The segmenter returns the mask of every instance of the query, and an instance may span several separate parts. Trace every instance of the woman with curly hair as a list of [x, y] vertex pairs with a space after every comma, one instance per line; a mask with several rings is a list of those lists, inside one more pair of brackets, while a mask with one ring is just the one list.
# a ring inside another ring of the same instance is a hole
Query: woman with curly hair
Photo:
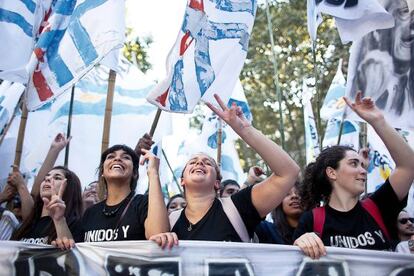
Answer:
[[[334, 146], [323, 150], [314, 162], [308, 165], [305, 171], [303, 189], [301, 193], [302, 201], [306, 210], [294, 235], [295, 240], [294, 244], [300, 247], [306, 255], [316, 259], [326, 254], [325, 246], [329, 246], [381, 250], [391, 250], [391, 240], [397, 236], [395, 224], [396, 219], [402, 208], [406, 205], [407, 195], [414, 178], [414, 152], [394, 128], [387, 123], [382, 113], [375, 105], [371, 98], [362, 98], [359, 91], [353, 104], [345, 97], [346, 102], [351, 109], [372, 126], [382, 140], [389, 151], [396, 165], [395, 169], [382, 186], [365, 200], [360, 201], [360, 196], [364, 192], [367, 179], [367, 172], [364, 167], [363, 160], [355, 150], [345, 146]], [[320, 202], [324, 202], [324, 206], [316, 208]]]

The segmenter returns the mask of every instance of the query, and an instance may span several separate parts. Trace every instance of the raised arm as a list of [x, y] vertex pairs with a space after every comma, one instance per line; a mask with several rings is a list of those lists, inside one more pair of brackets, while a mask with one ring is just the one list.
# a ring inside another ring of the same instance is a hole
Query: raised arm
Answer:
[[66, 147], [66, 145], [70, 142], [71, 136], [67, 140], [63, 134], [64, 133], [58, 133], [52, 142], [50, 148], [44, 161], [36, 177], [32, 187], [31, 194], [33, 198], [37, 197], [40, 191], [40, 185], [49, 171], [53, 168], [56, 161], [62, 149]]
[[392, 173], [389, 178], [392, 187], [399, 199], [402, 200], [407, 195], [414, 178], [414, 151], [404, 140], [393, 127], [390, 126], [385, 119], [383, 114], [375, 105], [372, 99], [367, 97], [365, 98], [361, 98], [361, 92], [358, 92], [354, 104], [349, 99], [345, 98], [345, 100], [349, 107], [359, 115], [363, 119], [372, 126], [387, 148], [396, 165], [395, 169]]
[[166, 207], [164, 202], [159, 176], [159, 160], [151, 151], [144, 149], [140, 149], [144, 154], [141, 163], [142, 166], [147, 159], [148, 163], [147, 171], [149, 183], [148, 202], [148, 212], [147, 217], [145, 221], [145, 235], [147, 239], [157, 234], [169, 231], [169, 221]]
[[247, 144], [255, 150], [268, 165], [273, 173], [263, 181], [252, 188], [252, 202], [261, 217], [265, 216], [281, 203], [284, 197], [294, 184], [298, 176], [299, 168], [293, 159], [280, 147], [252, 126], [249, 121], [245, 119], [241, 108], [234, 104], [230, 109], [224, 104], [218, 95], [214, 95], [222, 110], [219, 109], [210, 104], [207, 104], [216, 114], [232, 127], [232, 128]]
[[20, 172], [17, 168], [17, 167], [13, 169], [13, 171], [9, 176], [7, 180], [7, 184], [15, 188], [17, 191], [20, 197], [21, 201], [21, 213], [23, 221], [27, 219], [30, 214], [32, 209], [34, 205], [34, 201], [29, 192], [26, 183], [23, 178], [22, 174]]

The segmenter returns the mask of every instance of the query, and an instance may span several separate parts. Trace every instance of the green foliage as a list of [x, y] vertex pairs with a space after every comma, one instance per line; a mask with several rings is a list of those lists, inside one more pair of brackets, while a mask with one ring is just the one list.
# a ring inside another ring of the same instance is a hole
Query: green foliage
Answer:
[[144, 73], [150, 69], [151, 69], [151, 65], [148, 61], [147, 51], [153, 40], [149, 37], [140, 38], [132, 36], [132, 29], [127, 27], [126, 36], [126, 42], [124, 43], [123, 54], [131, 63], [136, 64], [139, 69]]
[[[287, 2], [271, 2], [269, 8], [273, 27], [272, 31], [275, 42], [275, 51], [277, 60], [279, 85], [283, 96], [283, 103], [282, 108], [285, 138], [285, 149], [298, 163], [303, 168], [305, 164], [305, 151], [303, 114], [301, 101], [302, 95], [302, 80], [315, 76], [312, 49], [307, 29], [306, 0], [292, 0]], [[280, 122], [275, 83], [272, 52], [269, 35], [265, 5], [260, 5], [258, 9], [245, 65], [240, 76], [247, 98], [253, 113], [254, 126], [281, 146], [279, 126]], [[317, 89], [320, 94], [320, 106], [336, 71], [337, 65], [340, 58], [347, 59], [348, 45], [342, 45], [333, 22], [331, 18], [326, 19], [319, 27], [316, 52], [317, 78]], [[243, 168], [247, 171], [250, 166], [257, 165], [265, 166], [259, 156], [242, 141], [238, 141], [237, 145]], [[313, 103], [315, 115], [317, 110], [317, 100], [315, 95]]]

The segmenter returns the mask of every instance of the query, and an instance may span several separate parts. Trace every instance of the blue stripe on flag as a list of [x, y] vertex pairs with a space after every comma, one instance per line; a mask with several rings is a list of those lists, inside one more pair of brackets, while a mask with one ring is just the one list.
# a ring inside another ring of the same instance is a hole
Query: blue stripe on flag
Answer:
[[92, 43], [89, 35], [85, 28], [81, 24], [77, 18], [71, 22], [68, 28], [69, 33], [84, 63], [87, 65], [91, 63], [99, 57]]
[[33, 26], [26, 21], [24, 17], [17, 13], [6, 10], [0, 8], [0, 22], [6, 22], [15, 24], [21, 28], [24, 33], [30, 37], [32, 37], [33, 27]]
[[83, 3], [76, 7], [75, 11], [73, 12], [73, 16], [77, 18], [79, 18], [85, 14], [86, 12], [103, 4], [108, 1], [106, 0], [87, 0], [83, 2]]
[[26, 7], [31, 13], [34, 13], [36, 8], [36, 3], [34, 1], [30, 0], [20, 0]]
[[74, 8], [76, 4], [77, 0], [58, 0], [53, 2], [53, 13], [70, 16], [71, 15], [72, 15]]
[[58, 82], [59, 86], [63, 86], [71, 80], [73, 79], [73, 75], [59, 54], [57, 53], [59, 44], [64, 34], [64, 31], [56, 30], [49, 32], [51, 36], [50, 38], [48, 37], [44, 39], [50, 41], [48, 50], [46, 53], [48, 60], [50, 70], [55, 73], [56, 77], [56, 81]]
[[[145, 98], [152, 89], [153, 89], [154, 85], [150, 85], [150, 86], [140, 89], [126, 89], [122, 87], [118, 86], [115, 86], [115, 93], [120, 94], [118, 95], [139, 99]], [[102, 94], [107, 94], [107, 84], [103, 85], [95, 84], [91, 82], [83, 80], [81, 80], [75, 85], [84, 91], [93, 92], [93, 93]]]
[[[106, 101], [105, 99], [101, 99], [103, 100], [94, 103], [84, 102], [76, 100], [74, 102], [73, 115], [88, 115], [103, 116], [105, 111]], [[139, 115], [147, 116], [156, 110], [154, 106], [149, 104], [145, 105], [135, 106], [137, 105], [130, 105], [122, 103], [117, 103], [113, 110], [112, 114], [113, 116], [126, 114]], [[69, 112], [70, 102], [67, 102], [61, 106], [55, 113], [52, 120], [51, 119], [50, 124], [61, 117], [67, 117]]]

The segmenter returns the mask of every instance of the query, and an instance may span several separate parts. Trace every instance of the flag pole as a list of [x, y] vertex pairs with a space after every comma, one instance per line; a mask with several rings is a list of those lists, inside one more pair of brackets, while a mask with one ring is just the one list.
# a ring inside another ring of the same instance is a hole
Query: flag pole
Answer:
[[12, 170], [16, 170], [20, 168], [22, 152], [25, 132], [28, 115], [28, 111], [25, 100], [23, 100], [22, 103], [22, 110], [21, 119], [19, 127], [17, 140], [15, 153], [15, 157], [13, 165], [14, 169]]
[[320, 105], [321, 107], [320, 98], [320, 94], [318, 89], [318, 75], [316, 59], [316, 50], [317, 42], [315, 38], [315, 41], [312, 41], [312, 55], [313, 59], [314, 71], [315, 84], [314, 88], [316, 92], [316, 110], [317, 122], [316, 120], [317, 126], [317, 130], [319, 134], [318, 136], [319, 138], [319, 147], [321, 152], [322, 150], [322, 143], [323, 137], [321, 124]]
[[109, 72], [108, 83], [107, 95], [105, 111], [105, 112], [102, 141], [101, 149], [101, 153], [102, 153], [108, 148], [109, 142], [111, 119], [112, 115], [113, 101], [115, 85], [116, 77], [116, 73], [112, 68]]
[[[73, 85], [71, 91], [70, 105], [69, 108], [68, 118], [67, 133], [66, 137], [68, 140], [71, 135], [71, 128], [72, 120], [73, 108], [75, 89], [75, 85]], [[64, 166], [67, 167], [68, 167], [70, 145], [70, 144], [70, 143], [66, 145], [65, 152]]]
[[279, 114], [280, 120], [279, 129], [281, 136], [281, 144], [283, 149], [285, 149], [285, 141], [284, 126], [282, 108], [282, 96], [279, 84], [278, 75], [278, 65], [276, 55], [274, 49], [275, 46], [274, 43], [272, 22], [270, 16], [269, 5], [268, 0], [266, 0], [266, 12], [267, 18], [268, 28], [270, 39], [272, 50], [273, 63], [274, 73], [274, 84], [276, 88], [276, 92], [278, 100], [279, 106]]
[[162, 111], [159, 107], [155, 116], [152, 124], [151, 127], [149, 135], [150, 135], [152, 138], [155, 132], [155, 130], [159, 121], [160, 116]]
[[221, 168], [221, 164], [222, 146], [222, 122], [221, 118], [218, 118], [218, 127], [217, 144], [217, 163], [219, 168]]
[[181, 187], [178, 181], [178, 179], [177, 179], [171, 166], [164, 150], [162, 148], [161, 151], [162, 149], [162, 153], [166, 161], [167, 165], [171, 172], [173, 176], [174, 181], [176, 184], [181, 194], [183, 192]]

